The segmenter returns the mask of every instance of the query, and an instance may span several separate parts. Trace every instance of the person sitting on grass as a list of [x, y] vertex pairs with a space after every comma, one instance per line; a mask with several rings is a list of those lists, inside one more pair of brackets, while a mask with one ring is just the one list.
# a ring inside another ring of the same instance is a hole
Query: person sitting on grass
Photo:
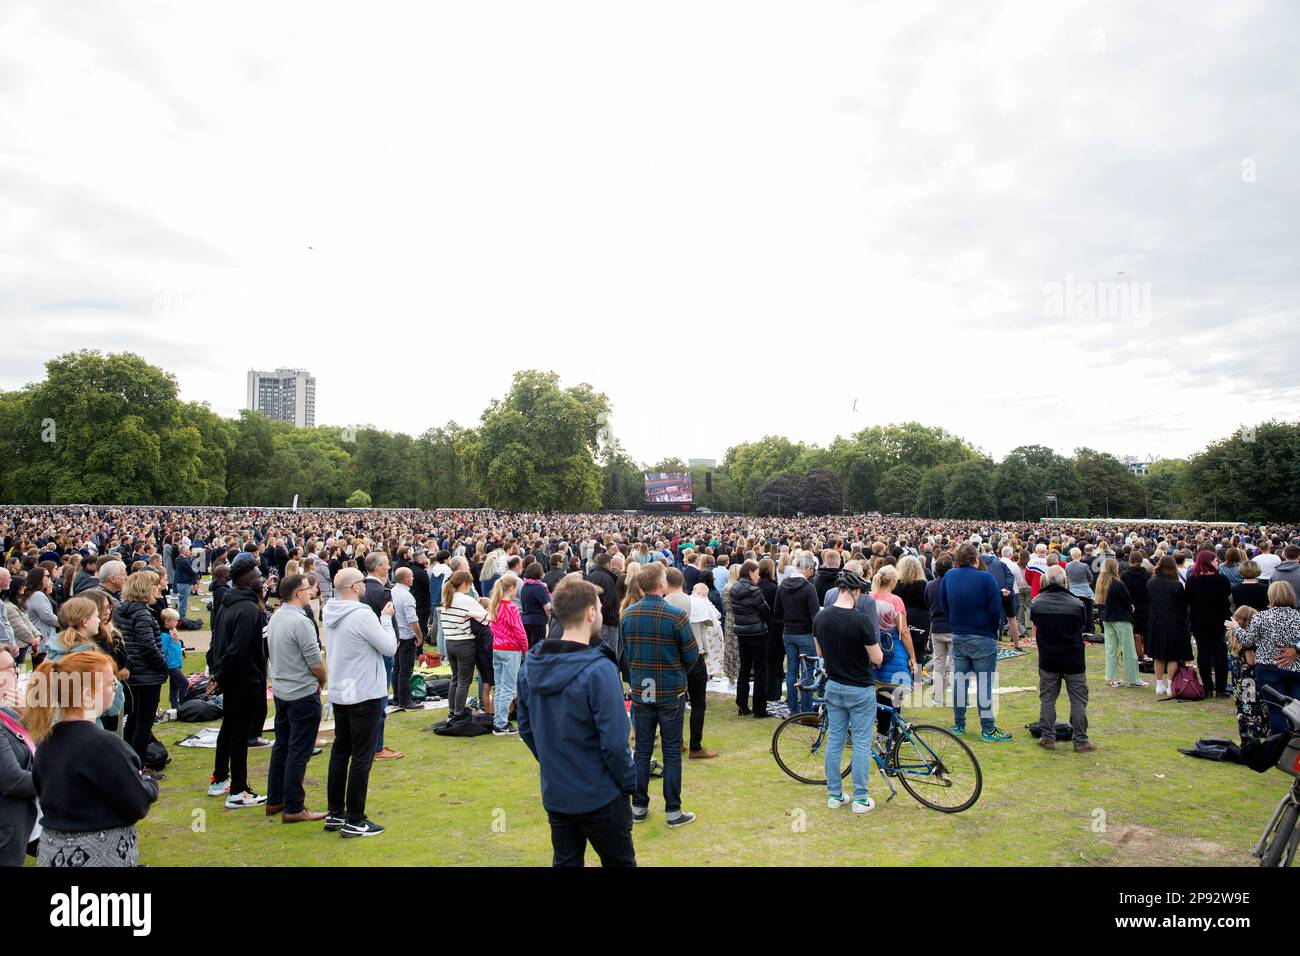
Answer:
[[1070, 592], [1067, 571], [1058, 565], [1048, 569], [1044, 579], [1045, 583], [1031, 605], [1031, 617], [1036, 629], [1039, 664], [1040, 716], [1038, 724], [1040, 731], [1039, 746], [1052, 751], [1056, 746], [1056, 703], [1064, 683], [1069, 699], [1074, 752], [1089, 752], [1098, 748], [1087, 737], [1087, 713], [1088, 693], [1083, 633], [1088, 617], [1084, 600]]

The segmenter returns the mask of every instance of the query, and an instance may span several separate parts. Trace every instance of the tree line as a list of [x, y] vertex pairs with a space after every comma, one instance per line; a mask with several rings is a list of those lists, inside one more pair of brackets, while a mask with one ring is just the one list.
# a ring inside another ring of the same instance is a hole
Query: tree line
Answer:
[[692, 471], [696, 503], [714, 510], [768, 514], [876, 512], [947, 518], [1039, 519], [1043, 514], [1283, 522], [1300, 520], [1300, 425], [1273, 421], [1240, 430], [1185, 460], [1157, 460], [1146, 477], [1134, 475], [1113, 455], [1082, 447], [1067, 457], [1039, 444], [1016, 447], [999, 462], [946, 430], [913, 422], [869, 427], [822, 447], [772, 435], [728, 448], [718, 468], [689, 467], [678, 458], [638, 464], [608, 432], [609, 399], [585, 383], [562, 388], [557, 374], [532, 370], [516, 372], [509, 393], [487, 405], [476, 428], [447, 423], [414, 436], [367, 426], [298, 428], [244, 409], [236, 420], [219, 416], [203, 403], [180, 401], [176, 377], [134, 355], [78, 351], [49, 360], [44, 381], [0, 394], [0, 501], [11, 503], [158, 503], [182, 505], [289, 505], [296, 493], [300, 507], [478, 507], [568, 511], [639, 508], [643, 501], [643, 471]]

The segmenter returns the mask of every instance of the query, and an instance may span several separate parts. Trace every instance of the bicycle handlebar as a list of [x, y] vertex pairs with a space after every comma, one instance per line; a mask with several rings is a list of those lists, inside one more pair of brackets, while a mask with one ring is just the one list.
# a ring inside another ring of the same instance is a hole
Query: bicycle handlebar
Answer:
[[1282, 694], [1273, 687], [1266, 686], [1259, 689], [1259, 694], [1280, 707], [1284, 707], [1290, 704], [1293, 699]]

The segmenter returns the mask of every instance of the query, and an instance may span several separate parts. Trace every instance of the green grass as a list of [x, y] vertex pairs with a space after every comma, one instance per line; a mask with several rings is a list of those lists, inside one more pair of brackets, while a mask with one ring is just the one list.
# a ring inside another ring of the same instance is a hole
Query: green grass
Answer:
[[[683, 805], [699, 818], [685, 829], [669, 831], [664, 824], [660, 781], [651, 781], [651, 818], [633, 832], [638, 860], [643, 865], [939, 864], [954, 865], [1251, 865], [1249, 852], [1288, 782], [1282, 775], [1188, 758], [1175, 750], [1205, 736], [1235, 737], [1232, 701], [1157, 702], [1153, 689], [1111, 689], [1103, 681], [1101, 646], [1089, 649], [1090, 733], [1099, 750], [1077, 755], [1067, 746], [1051, 754], [1035, 746], [1022, 725], [1037, 717], [1037, 692], [1002, 695], [998, 723], [1017, 735], [1009, 744], [985, 744], [967, 735], [984, 769], [984, 793], [971, 811], [951, 816], [925, 809], [904, 792], [887, 804], [884, 781], [874, 770], [870, 788], [878, 809], [865, 816], [825, 809], [825, 788], [797, 783], [780, 772], [770, 753], [770, 736], [777, 723], [738, 718], [732, 702], [711, 696], [704, 742], [723, 756], [710, 761], [684, 761]], [[407, 757], [374, 766], [366, 813], [388, 829], [380, 838], [346, 841], [311, 824], [284, 825], [258, 808], [225, 812], [221, 801], [205, 796], [214, 751], [172, 747], [193, 725], [159, 724], [158, 733], [173, 754], [160, 800], [139, 827], [142, 861], [152, 865], [546, 865], [550, 858], [549, 831], [539, 797], [537, 765], [521, 740], [488, 736], [468, 739], [441, 738], [426, 731], [438, 718], [435, 713], [390, 715], [386, 740]], [[1036, 686], [1036, 653], [999, 665], [1002, 686]], [[328, 748], [307, 767], [308, 807], [323, 811]], [[263, 791], [270, 749], [250, 752], [250, 779]], [[913, 722], [951, 723], [951, 711], [912, 711]], [[1057, 719], [1067, 717], [1063, 693]]]

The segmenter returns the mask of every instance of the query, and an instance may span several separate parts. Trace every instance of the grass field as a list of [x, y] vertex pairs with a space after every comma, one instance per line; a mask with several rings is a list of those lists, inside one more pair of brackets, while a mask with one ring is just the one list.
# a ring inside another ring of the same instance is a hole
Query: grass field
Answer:
[[[1038, 717], [1035, 691], [1000, 695], [999, 724], [1017, 735], [1010, 744], [984, 744], [967, 735], [985, 771], [983, 796], [969, 812], [949, 816], [924, 808], [902, 791], [891, 803], [878, 772], [870, 782], [877, 809], [866, 816], [825, 809], [825, 788], [800, 784], [781, 773], [769, 751], [776, 720], [760, 723], [737, 717], [733, 703], [711, 696], [704, 743], [723, 755], [710, 761], [684, 761], [683, 805], [699, 818], [685, 829], [666, 828], [659, 780], [651, 781], [651, 818], [633, 831], [638, 861], [644, 865], [948, 864], [953, 865], [1251, 865], [1250, 849], [1288, 782], [1282, 775], [1187, 758], [1176, 751], [1203, 736], [1235, 737], [1232, 701], [1157, 702], [1153, 689], [1111, 689], [1103, 682], [1103, 651], [1098, 644], [1088, 650], [1091, 735], [1099, 750], [1077, 755], [1067, 746], [1051, 754], [1034, 745], [1023, 725]], [[258, 808], [225, 812], [220, 800], [205, 796], [214, 751], [172, 746], [198, 725], [164, 723], [156, 729], [173, 756], [160, 800], [139, 827], [142, 861], [151, 865], [548, 865], [549, 831], [539, 797], [537, 766], [523, 741], [504, 737], [441, 738], [426, 731], [439, 718], [433, 712], [390, 715], [386, 739], [405, 759], [375, 764], [366, 813], [388, 829], [380, 838], [346, 841], [314, 824], [284, 825]], [[1036, 653], [999, 664], [1003, 687], [1036, 686]], [[323, 810], [328, 749], [309, 763], [306, 782], [309, 808]], [[250, 752], [250, 775], [254, 788], [264, 792], [270, 749]], [[951, 711], [912, 711], [911, 720], [949, 725]], [[201, 665], [201, 654], [190, 655], [190, 669]], [[1067, 717], [1064, 694], [1057, 719]]]

